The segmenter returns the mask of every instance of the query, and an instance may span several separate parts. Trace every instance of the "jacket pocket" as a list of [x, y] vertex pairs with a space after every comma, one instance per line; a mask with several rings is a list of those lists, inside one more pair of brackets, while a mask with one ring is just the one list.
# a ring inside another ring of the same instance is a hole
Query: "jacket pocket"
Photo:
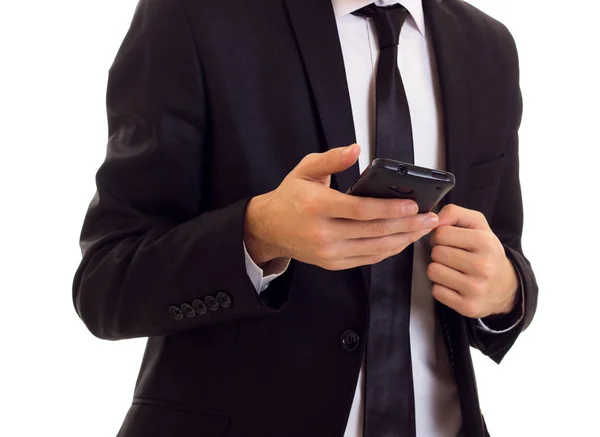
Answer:
[[494, 211], [500, 184], [505, 166], [505, 154], [500, 157], [475, 164], [470, 166], [467, 173], [469, 190], [468, 190], [464, 204], [466, 208], [480, 211], [490, 222]]
[[229, 423], [229, 418], [226, 413], [218, 411], [200, 412], [182, 407], [166, 405], [158, 401], [142, 399], [135, 399], [125, 418], [117, 437], [225, 437]]
[[501, 180], [505, 163], [505, 154], [497, 158], [473, 164], [472, 163], [468, 170], [468, 182], [470, 190], [474, 191], [486, 188], [490, 186], [498, 184]]

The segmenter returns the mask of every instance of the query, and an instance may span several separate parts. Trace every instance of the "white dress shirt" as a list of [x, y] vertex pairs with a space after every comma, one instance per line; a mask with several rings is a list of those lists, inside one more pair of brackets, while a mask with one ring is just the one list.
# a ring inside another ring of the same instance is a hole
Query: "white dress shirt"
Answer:
[[[427, 236], [414, 243], [414, 257], [410, 320], [409, 324], [414, 385], [416, 432], [417, 437], [459, 437], [462, 420], [458, 394], [440, 329], [436, 321], [431, 283], [426, 274], [427, 265], [431, 262]], [[415, 165], [445, 170], [443, 128], [436, 65], [427, 31], [421, 0], [376, 0], [375, 4], [382, 6], [400, 3], [411, 13], [402, 28], [399, 42], [398, 63], [405, 88], [410, 111], [413, 133]], [[340, 39], [348, 84], [357, 141], [361, 146], [359, 168], [361, 172], [368, 166], [373, 157], [375, 133], [375, 79], [378, 54], [377, 35], [374, 25], [370, 19], [354, 16], [353, 12], [373, 2], [372, 0], [332, 0]], [[363, 363], [344, 437], [362, 437], [363, 411], [364, 363]], [[264, 276], [262, 271], [252, 260], [246, 251], [246, 264], [248, 275], [259, 293], [268, 287], [269, 283], [286, 270], [287, 262], [276, 259], [276, 265], [270, 265], [269, 270], [276, 273]], [[494, 332], [479, 321], [482, 329]]]

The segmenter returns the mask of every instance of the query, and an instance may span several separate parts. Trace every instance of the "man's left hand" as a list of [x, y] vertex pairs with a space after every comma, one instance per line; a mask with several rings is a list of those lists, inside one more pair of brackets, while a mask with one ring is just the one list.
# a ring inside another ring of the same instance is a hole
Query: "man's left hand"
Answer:
[[444, 206], [438, 215], [440, 220], [437, 228], [431, 235], [430, 242], [432, 246], [431, 261], [426, 273], [433, 284], [433, 294], [434, 298], [466, 317], [473, 318], [481, 318], [496, 314], [506, 314], [511, 312], [515, 304], [515, 297], [518, 286], [518, 278], [511, 261], [507, 258], [502, 244], [492, 231], [484, 215], [478, 211], [466, 209], [453, 204]]

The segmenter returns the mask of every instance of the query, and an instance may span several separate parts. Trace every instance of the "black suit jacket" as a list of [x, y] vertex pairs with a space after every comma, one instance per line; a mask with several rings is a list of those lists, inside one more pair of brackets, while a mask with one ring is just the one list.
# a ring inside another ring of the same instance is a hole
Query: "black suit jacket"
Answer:
[[[107, 102], [110, 139], [106, 159], [97, 174], [97, 193], [87, 214], [82, 233], [83, 259], [73, 283], [76, 310], [94, 336], [112, 340], [149, 336], [133, 400], [119, 435], [126, 437], [343, 436], [365, 348], [362, 340], [355, 351], [343, 349], [340, 338], [345, 331], [352, 330], [363, 340], [368, 319], [367, 292], [360, 269], [334, 272], [293, 261], [290, 269], [259, 297], [246, 274], [242, 241], [245, 207], [251, 197], [274, 189], [305, 155], [356, 142], [341, 50], [330, 0], [231, 0], [226, 2], [181, 0], [142, 0], [109, 74]], [[519, 180], [517, 135], [521, 114], [517, 56], [514, 41], [504, 26], [460, 0], [425, 0], [424, 5], [440, 75], [444, 115], [448, 170], [456, 174], [457, 184], [446, 201], [483, 212], [524, 280], [526, 316], [516, 329], [501, 335], [486, 335], [471, 321], [440, 305], [439, 319], [458, 386], [466, 437], [485, 435], [468, 345], [475, 346], [498, 363], [533, 317], [537, 296], [535, 277], [521, 249], [523, 214]], [[333, 178], [334, 187], [344, 191], [359, 174], [357, 166]], [[489, 320], [502, 325], [511, 320]]]

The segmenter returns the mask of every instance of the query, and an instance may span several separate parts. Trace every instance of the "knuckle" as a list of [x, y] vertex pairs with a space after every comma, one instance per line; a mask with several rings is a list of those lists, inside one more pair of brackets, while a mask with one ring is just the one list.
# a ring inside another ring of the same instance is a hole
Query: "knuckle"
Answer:
[[312, 193], [307, 193], [302, 199], [300, 204], [300, 208], [301, 212], [307, 215], [311, 215], [312, 216], [320, 214], [322, 209], [322, 204], [319, 200], [316, 195]]
[[327, 228], [323, 227], [316, 227], [311, 234], [311, 238], [313, 242], [320, 246], [324, 246], [333, 243], [333, 237], [331, 232]]
[[496, 242], [490, 233], [486, 232], [483, 232], [479, 233], [479, 243], [481, 247], [488, 251], [494, 250], [496, 247]]
[[493, 252], [497, 250], [498, 246], [496, 241], [493, 240], [495, 239], [490, 238], [486, 238], [484, 244], [485, 250], [489, 252]]
[[359, 220], [366, 220], [367, 218], [367, 213], [368, 211], [363, 202], [357, 201], [353, 201], [349, 206], [350, 211], [353, 217], [354, 217]]
[[448, 209], [446, 210], [452, 214], [457, 213], [458, 213], [460, 209], [458, 205], [454, 204], [448, 204], [446, 208]]
[[485, 293], [485, 287], [483, 282], [481, 281], [474, 280], [469, 282], [469, 291], [472, 295], [480, 297], [484, 295]]
[[301, 162], [309, 164], [314, 163], [318, 158], [319, 160], [319, 154], [317, 153], [308, 153], [301, 161]]
[[378, 238], [371, 243], [367, 251], [366, 255], [373, 257], [385, 257], [390, 252], [392, 245], [391, 238]]
[[384, 242], [379, 242], [373, 246], [372, 255], [376, 257], [384, 257], [384, 256], [389, 250], [389, 245]]
[[369, 234], [373, 236], [381, 236], [388, 235], [390, 231], [390, 227], [388, 223], [385, 221], [379, 221], [379, 220], [368, 224]]
[[292, 172], [293, 173], [300, 174], [314, 166], [318, 160], [318, 153], [311, 153], [304, 156], [298, 163]]
[[490, 237], [491, 243], [490, 241], [491, 250], [494, 251], [498, 251], [503, 254], [505, 254], [505, 250], [503, 244], [494, 234], [490, 232], [491, 238]]
[[491, 279], [493, 277], [494, 271], [495, 270], [493, 262], [492, 262], [488, 259], [480, 259], [475, 262], [475, 267], [481, 276], [487, 279]]
[[479, 236], [479, 242], [480, 246], [487, 250], [488, 250], [492, 249], [494, 245], [491, 243], [493, 243], [490, 238], [486, 235], [482, 233]]
[[336, 252], [337, 252], [333, 246], [328, 245], [324, 245], [322, 246], [317, 248], [315, 252], [315, 255], [320, 259], [324, 261], [331, 261], [335, 259], [337, 254]]

